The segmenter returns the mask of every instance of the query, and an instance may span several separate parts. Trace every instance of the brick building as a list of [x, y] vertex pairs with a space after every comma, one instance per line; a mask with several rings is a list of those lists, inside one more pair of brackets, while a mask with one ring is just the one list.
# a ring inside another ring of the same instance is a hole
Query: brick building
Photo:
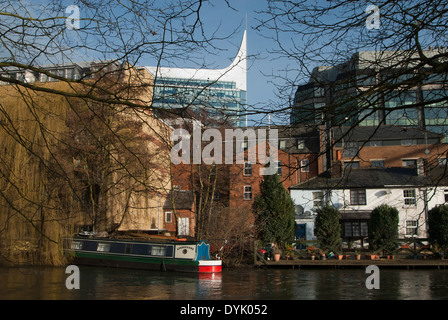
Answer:
[[342, 168], [375, 168], [408, 167], [418, 168], [420, 170], [428, 170], [446, 162], [446, 154], [448, 150], [448, 145], [442, 143], [443, 135], [428, 131], [416, 128], [409, 128], [385, 125], [379, 127], [375, 126], [343, 127], [336, 127], [332, 129], [333, 142], [332, 157], [332, 161], [340, 162]]

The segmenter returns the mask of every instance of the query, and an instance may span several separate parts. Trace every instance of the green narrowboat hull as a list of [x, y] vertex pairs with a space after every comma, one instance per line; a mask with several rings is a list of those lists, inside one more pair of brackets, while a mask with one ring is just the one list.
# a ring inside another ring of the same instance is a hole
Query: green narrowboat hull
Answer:
[[212, 260], [209, 256], [209, 244], [203, 241], [177, 242], [179, 241], [161, 242], [98, 239], [82, 238], [74, 238], [69, 240], [65, 246], [65, 251], [74, 257], [74, 263], [81, 265], [101, 266], [108, 267], [145, 269], [152, 270], [209, 273], [221, 272], [221, 260]]

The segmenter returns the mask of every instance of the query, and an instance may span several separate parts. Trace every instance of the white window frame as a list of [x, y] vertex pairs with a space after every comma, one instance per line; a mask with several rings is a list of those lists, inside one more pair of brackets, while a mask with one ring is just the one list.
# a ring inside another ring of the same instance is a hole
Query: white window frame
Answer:
[[300, 162], [301, 172], [308, 172], [310, 171], [309, 166], [309, 159], [305, 158], [303, 159], [301, 159]]
[[169, 211], [165, 212], [165, 222], [167, 223], [171, 223], [173, 222], [172, 215], [172, 211]]
[[282, 174], [282, 161], [277, 161], [277, 174], [281, 176]]
[[252, 200], [252, 186], [250, 185], [247, 185], [243, 186], [243, 192], [244, 200], [248, 201]]
[[[405, 207], [414, 207], [417, 205], [416, 190], [414, 189], [403, 189], [403, 202]], [[410, 193], [412, 194], [409, 194]]]
[[[418, 236], [418, 220], [406, 220], [405, 222], [406, 232], [405, 230], [406, 237], [409, 237]], [[408, 232], [411, 230], [413, 230], [412, 232]]]
[[322, 208], [324, 205], [324, 192], [322, 191], [314, 191], [312, 192], [313, 202], [313, 208], [315, 209]]

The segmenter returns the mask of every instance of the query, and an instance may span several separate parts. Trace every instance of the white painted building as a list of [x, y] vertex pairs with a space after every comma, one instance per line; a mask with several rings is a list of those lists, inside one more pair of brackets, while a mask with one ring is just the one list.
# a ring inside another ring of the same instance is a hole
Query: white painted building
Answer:
[[437, 205], [444, 204], [448, 198], [448, 186], [447, 179], [435, 179], [433, 175], [418, 175], [415, 170], [407, 168], [389, 168], [387, 169], [353, 169], [338, 177], [332, 178], [321, 176], [290, 187], [290, 194], [296, 206], [296, 223], [301, 228], [305, 228], [304, 236], [305, 240], [316, 240], [313, 233], [314, 225], [314, 219], [318, 208], [327, 203], [337, 208], [341, 213], [341, 232], [344, 240], [365, 240], [368, 235], [368, 225], [371, 211], [383, 203], [396, 208], [399, 212], [399, 239], [411, 237], [422, 238], [427, 238], [427, 211]]

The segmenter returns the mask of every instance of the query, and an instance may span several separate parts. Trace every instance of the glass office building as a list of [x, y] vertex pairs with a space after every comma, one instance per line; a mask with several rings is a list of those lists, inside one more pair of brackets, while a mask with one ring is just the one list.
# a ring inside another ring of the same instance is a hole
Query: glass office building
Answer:
[[221, 69], [202, 69], [180, 68], [156, 67], [146, 67], [147, 71], [154, 77], [153, 109], [156, 114], [158, 110], [187, 110], [204, 115], [210, 120], [210, 123], [223, 124], [228, 123], [236, 126], [240, 126], [242, 121], [241, 116], [246, 107], [247, 77], [247, 55], [246, 32], [245, 30], [239, 50], [233, 61], [227, 68]]
[[[425, 66], [416, 68], [410, 61], [408, 52], [403, 51], [403, 60], [400, 60], [401, 55], [396, 52], [381, 51], [360, 51], [354, 55], [350, 61], [337, 66], [323, 66], [314, 69], [308, 83], [298, 86], [293, 107], [289, 121], [294, 124], [322, 124], [326, 121], [330, 121], [332, 126], [377, 126], [381, 124], [424, 129], [445, 135], [444, 142], [448, 143], [448, 81], [446, 72], [434, 73], [430, 68]], [[445, 48], [424, 50], [424, 54], [428, 57], [433, 57], [442, 53]]]

